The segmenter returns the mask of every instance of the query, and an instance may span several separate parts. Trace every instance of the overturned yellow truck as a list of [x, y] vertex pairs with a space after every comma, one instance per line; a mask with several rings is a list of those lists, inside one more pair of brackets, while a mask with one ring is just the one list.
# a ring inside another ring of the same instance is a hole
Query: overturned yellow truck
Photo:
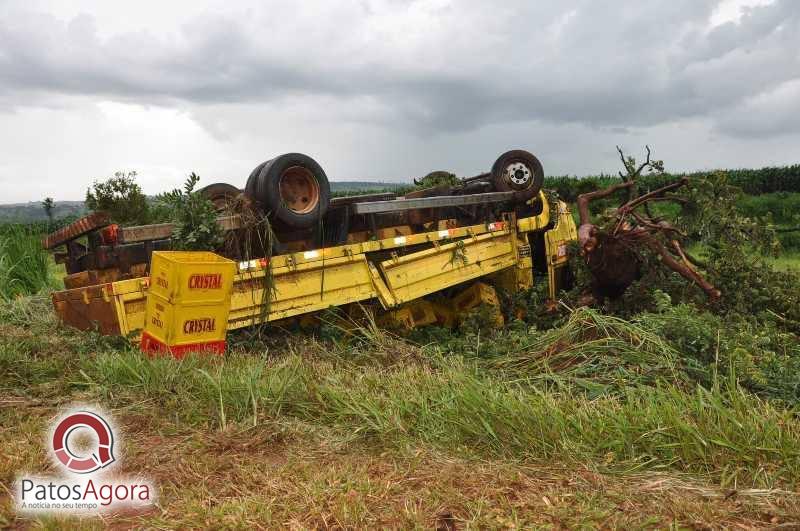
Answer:
[[[347, 219], [362, 219], [363, 223], [343, 229], [334, 243], [309, 237], [289, 244], [268, 258], [240, 259], [212, 253], [173, 252], [151, 245], [146, 266], [127, 279], [113, 280], [121, 275], [114, 269], [73, 272], [71, 282], [85, 283], [53, 294], [54, 309], [64, 322], [82, 329], [97, 328], [103, 333], [127, 336], [140, 341], [145, 350], [167, 350], [177, 355], [194, 350], [224, 351], [226, 331], [314, 314], [327, 309], [357, 304], [375, 308], [381, 321], [409, 328], [430, 324], [452, 325], [466, 311], [482, 303], [497, 304], [496, 288], [511, 293], [531, 288], [535, 282], [547, 282], [551, 299], [565, 281], [568, 243], [577, 237], [575, 223], [566, 203], [553, 199], [539, 189], [514, 190], [514, 173], [510, 173], [512, 188], [476, 188], [466, 179], [461, 182], [468, 193], [447, 193], [437, 187], [426, 193], [409, 193], [402, 197], [362, 196], [330, 199], [327, 208], [332, 212], [344, 205]], [[80, 230], [73, 228], [70, 237], [92, 231], [114, 234], [99, 236], [106, 248], [121, 249], [149, 231], [168, 235], [167, 228], [115, 228], [90, 221]], [[520, 180], [525, 180], [518, 161], [500, 167], [506, 179], [510, 168]], [[290, 191], [313, 194], [314, 187], [296, 179]], [[284, 196], [284, 206], [294, 204], [301, 215], [308, 201]], [[63, 234], [45, 243], [50, 246], [68, 239]], [[100, 245], [93, 251], [100, 257], [110, 253]], [[379, 215], [390, 216], [389, 222], [375, 222]], [[493, 203], [492, 212], [475, 209]], [[230, 219], [221, 216], [219, 223], [231, 225]], [[89, 279], [104, 278], [112, 281], [94, 283]]]

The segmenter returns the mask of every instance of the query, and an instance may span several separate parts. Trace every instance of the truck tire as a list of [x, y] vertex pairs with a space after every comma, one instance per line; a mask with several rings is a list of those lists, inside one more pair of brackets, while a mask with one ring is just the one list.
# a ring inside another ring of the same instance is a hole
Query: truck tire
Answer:
[[290, 227], [301, 229], [310, 227], [321, 220], [328, 208], [330, 200], [330, 186], [326, 175], [320, 165], [309, 156], [298, 153], [289, 153], [277, 157], [259, 165], [251, 174], [246, 185], [246, 194], [255, 200], [264, 213], [283, 222]]
[[544, 183], [544, 174], [542, 164], [533, 154], [523, 150], [511, 150], [501, 155], [495, 162], [491, 171], [492, 181], [496, 190], [501, 192], [512, 191], [523, 191], [535, 188], [534, 193], [538, 193]]
[[232, 203], [241, 192], [239, 189], [232, 185], [225, 183], [213, 183], [201, 189], [200, 192], [215, 205], [214, 207], [217, 212], [221, 212], [227, 209], [228, 205]]

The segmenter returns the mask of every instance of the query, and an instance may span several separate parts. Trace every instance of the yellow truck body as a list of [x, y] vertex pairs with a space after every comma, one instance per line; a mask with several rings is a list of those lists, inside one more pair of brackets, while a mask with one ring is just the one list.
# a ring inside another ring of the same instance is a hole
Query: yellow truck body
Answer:
[[[293, 317], [353, 303], [374, 301], [391, 313], [421, 301], [427, 296], [462, 284], [466, 289], [479, 279], [509, 289], [526, 289], [534, 284], [531, 234], [543, 234], [545, 258], [550, 297], [555, 298], [560, 273], [567, 263], [566, 245], [577, 238], [575, 223], [566, 204], [558, 201], [552, 208], [544, 194], [540, 194], [542, 210], [538, 215], [517, 219], [511, 215], [502, 221], [406, 235], [274, 256], [268, 261], [264, 259], [237, 263], [227, 313], [227, 330]], [[79, 296], [69, 290], [56, 293], [53, 298], [57, 311], [63, 318], [67, 312], [59, 311], [59, 306], [79, 304], [104, 308], [112, 314], [104, 325], [107, 332], [137, 338], [145, 326], [146, 303], [151, 286], [150, 277], [115, 282], [82, 290]], [[174, 275], [186, 274], [181, 271], [173, 271]]]

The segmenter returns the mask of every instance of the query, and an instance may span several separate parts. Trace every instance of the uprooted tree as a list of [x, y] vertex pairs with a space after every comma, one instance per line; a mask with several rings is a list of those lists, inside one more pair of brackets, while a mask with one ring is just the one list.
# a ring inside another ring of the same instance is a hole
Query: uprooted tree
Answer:
[[[651, 152], [648, 145], [646, 160], [638, 165], [634, 158], [625, 156], [621, 149], [617, 147], [625, 172], [619, 172], [622, 182], [603, 189], [579, 195], [577, 201], [580, 225], [578, 232], [580, 252], [592, 276], [592, 295], [599, 300], [619, 297], [636, 280], [640, 278], [645, 253], [653, 253], [662, 264], [701, 288], [712, 301], [718, 299], [722, 293], [697, 271], [698, 260], [690, 256], [684, 249], [684, 241], [687, 236], [682, 230], [662, 217], [653, 214], [651, 204], [658, 202], [673, 202], [685, 205], [690, 198], [675, 193], [688, 185], [690, 180], [684, 178], [651, 191], [643, 192], [638, 183], [643, 171], [663, 173], [663, 161], [651, 160]], [[620, 206], [614, 208], [599, 221], [593, 221], [590, 206], [593, 201], [604, 199], [621, 190], [626, 191], [626, 198]]]

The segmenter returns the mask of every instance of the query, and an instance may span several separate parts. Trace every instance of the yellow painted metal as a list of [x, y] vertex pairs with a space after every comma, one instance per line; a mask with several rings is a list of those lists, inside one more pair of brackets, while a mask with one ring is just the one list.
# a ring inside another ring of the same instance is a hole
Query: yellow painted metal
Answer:
[[[271, 268], [271, 278], [265, 278], [266, 269], [243, 272], [236, 276], [231, 301], [230, 328], [236, 328], [251, 325], [260, 321], [271, 321], [377, 297], [366, 256], [362, 254], [349, 257], [307, 262], [276, 267]], [[271, 292], [268, 303], [265, 294]]]
[[386, 313], [378, 318], [378, 323], [382, 326], [390, 326], [408, 329], [434, 324], [438, 322], [437, 315], [431, 302], [423, 299], [406, 304], [397, 309]]
[[500, 306], [500, 302], [495, 289], [491, 286], [482, 282], [476, 282], [453, 298], [453, 306], [457, 316], [461, 318], [469, 311], [483, 304], [488, 306], [492, 312], [496, 326], [501, 327], [504, 325], [504, 318]]
[[236, 266], [234, 262], [213, 253], [203, 252], [164, 252], [158, 251], [153, 253], [151, 263], [151, 284], [147, 295], [145, 307], [144, 332], [167, 347], [199, 344], [224, 340], [228, 326], [228, 317], [231, 306], [231, 294]]
[[539, 193], [538, 201], [540, 201], [542, 205], [542, 212], [536, 216], [521, 218], [517, 221], [517, 232], [525, 232], [540, 231], [547, 227], [551, 220], [550, 209], [550, 204], [544, 192], [543, 191]]
[[508, 232], [486, 234], [402, 256], [396, 256], [379, 264], [387, 285], [394, 295], [397, 302], [401, 303], [416, 299], [434, 292], [513, 266], [517, 261], [512, 242], [516, 235]]
[[555, 227], [545, 233], [545, 246], [547, 255], [549, 288], [549, 297], [554, 300], [557, 293], [560, 288], [558, 280], [561, 277], [560, 272], [567, 264], [568, 260], [567, 249], [569, 242], [577, 240], [577, 231], [575, 223], [568, 206], [566, 203], [559, 201], [558, 206], [557, 218]]
[[[238, 274], [234, 275], [229, 307], [228, 328], [232, 329], [304, 314], [350, 303], [375, 299], [386, 309], [396, 308], [434, 292], [489, 275], [505, 289], [526, 289], [533, 284], [531, 252], [525, 233], [544, 230], [550, 222], [550, 206], [542, 193], [543, 212], [533, 217], [440, 230], [275, 256], [268, 265], [264, 259], [238, 263]], [[145, 299], [150, 286], [147, 277], [112, 283], [111, 295], [122, 335], [134, 334], [145, 327]], [[549, 270], [563, 265], [566, 259], [558, 256], [561, 244], [576, 238], [575, 224], [566, 205], [559, 204], [558, 221], [554, 229], [545, 233]], [[391, 258], [375, 264], [367, 258], [377, 251], [396, 252]], [[402, 254], [408, 247], [428, 243], [424, 250]], [[551, 296], [555, 296], [555, 277], [551, 273]], [[269, 269], [271, 278], [265, 279], [265, 272]]]
[[397, 306], [397, 301], [394, 295], [384, 281], [383, 278], [375, 265], [369, 263], [370, 275], [376, 291], [376, 294], [384, 309], [389, 309]]
[[236, 263], [215, 253], [202, 251], [154, 251], [151, 260], [150, 292], [159, 295], [169, 302], [185, 304], [191, 303], [218, 304], [229, 298], [229, 291], [236, 273]]
[[[382, 239], [301, 252], [290, 253], [272, 257], [272, 266], [277, 267], [282, 267], [310, 262], [327, 261], [331, 259], [388, 250], [401, 249], [414, 245], [425, 244], [445, 244], [458, 239], [477, 236], [490, 233], [508, 231], [510, 223], [513, 229], [513, 221], [485, 223], [476, 225], [444, 229], [409, 235], [399, 235]], [[542, 230], [550, 223], [550, 210], [546, 196], [541, 191], [539, 197], [543, 205], [543, 210], [539, 215], [521, 219], [516, 222], [516, 232], [526, 232]], [[240, 264], [240, 270], [250, 267], [248, 262]]]
[[418, 299], [405, 304], [398, 308], [378, 316], [378, 323], [383, 326], [391, 326], [408, 329], [435, 324], [450, 327], [454, 326], [456, 322], [455, 314], [449, 301], [431, 301], [424, 299]]

